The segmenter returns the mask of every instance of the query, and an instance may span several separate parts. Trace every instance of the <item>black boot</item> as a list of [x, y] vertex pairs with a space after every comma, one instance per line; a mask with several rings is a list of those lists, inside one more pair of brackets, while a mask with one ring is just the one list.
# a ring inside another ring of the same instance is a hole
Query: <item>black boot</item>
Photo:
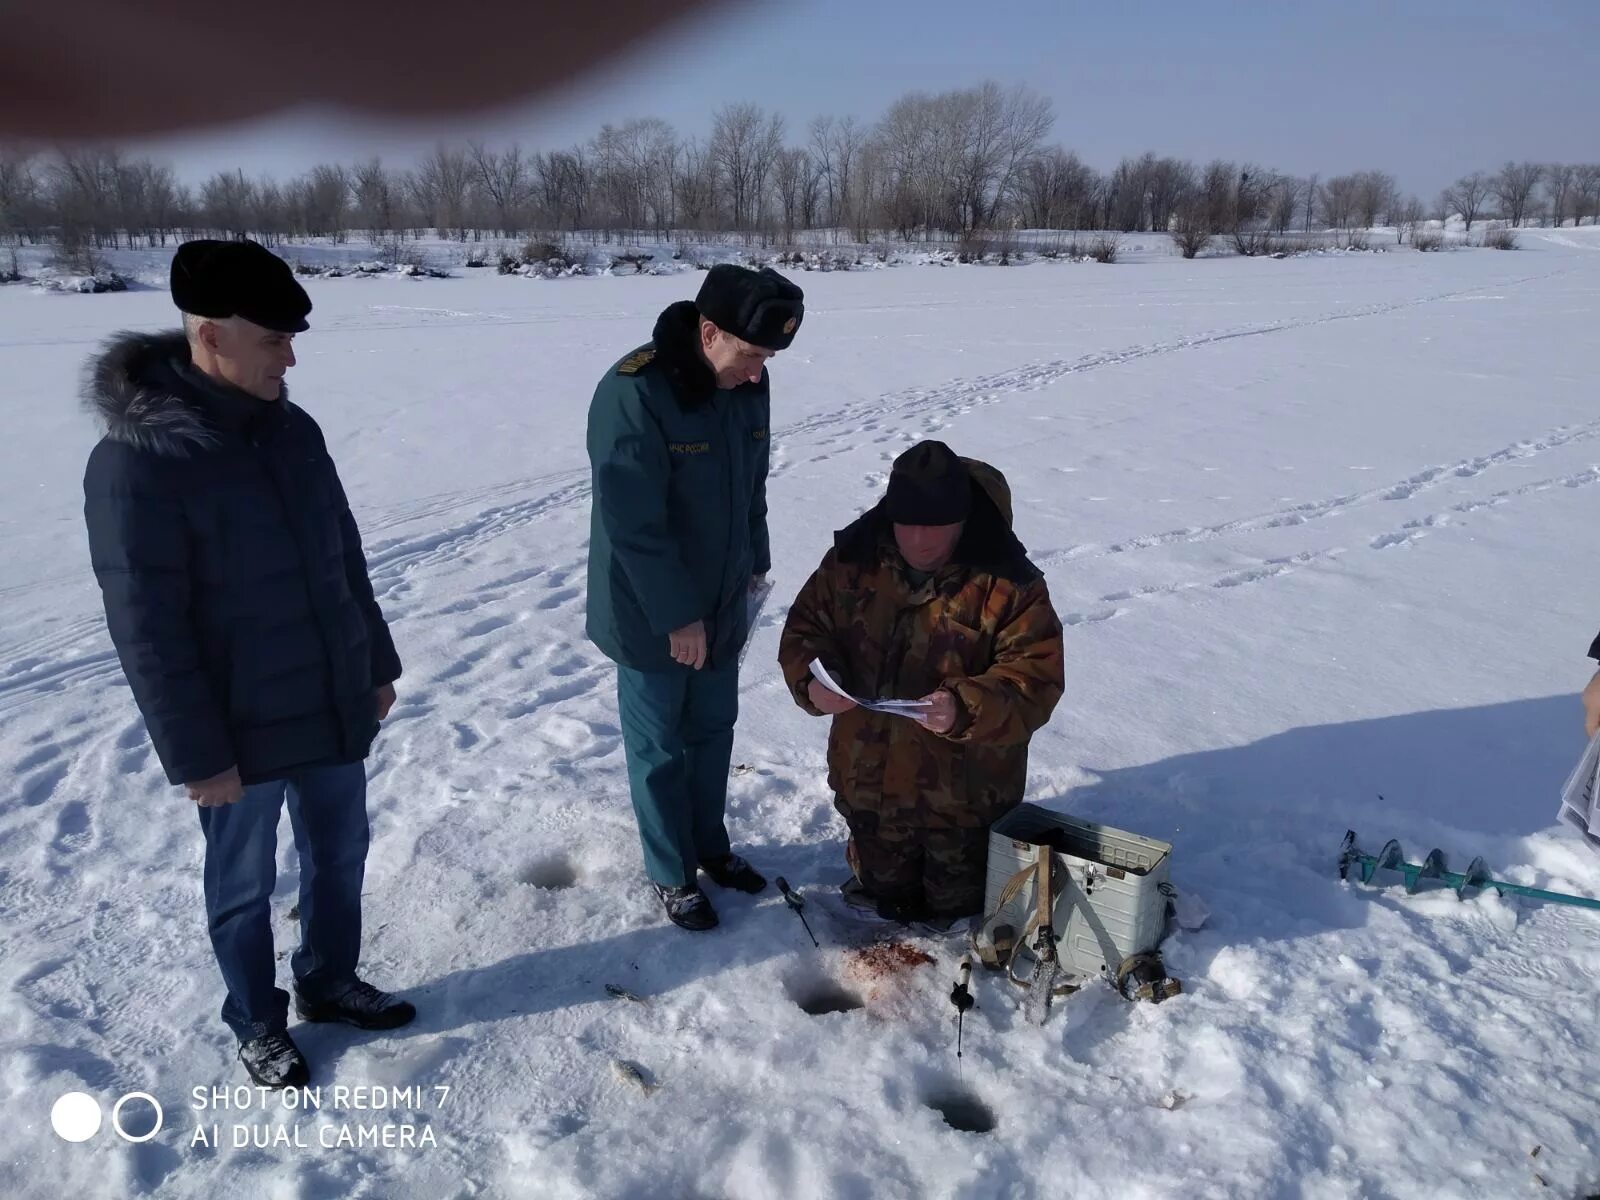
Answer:
[[305, 1087], [309, 1081], [309, 1069], [306, 1059], [286, 1032], [279, 1031], [258, 1036], [240, 1043], [238, 1054], [249, 1075], [257, 1085], [270, 1088]]
[[386, 1030], [401, 1027], [411, 1022], [416, 1016], [415, 1006], [358, 979], [339, 992], [318, 1001], [312, 1001], [296, 992], [296, 1011], [301, 1019], [308, 1022], [342, 1022], [365, 1030]]
[[739, 855], [731, 853], [725, 857], [701, 860], [700, 869], [720, 887], [755, 894], [765, 889], [767, 880]]
[[652, 883], [653, 888], [671, 921], [682, 928], [693, 931], [707, 931], [720, 924], [716, 912], [702, 891], [694, 883], [684, 887], [669, 887]]

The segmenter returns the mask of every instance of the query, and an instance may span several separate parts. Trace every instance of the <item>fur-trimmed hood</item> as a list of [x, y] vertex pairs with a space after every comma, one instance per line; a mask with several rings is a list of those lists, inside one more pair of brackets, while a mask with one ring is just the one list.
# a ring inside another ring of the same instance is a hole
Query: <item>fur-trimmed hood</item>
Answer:
[[699, 322], [698, 310], [692, 301], [681, 301], [671, 305], [659, 315], [652, 332], [652, 341], [656, 351], [656, 360], [666, 374], [680, 403], [686, 407], [695, 407], [709, 401], [716, 388], [715, 375], [698, 350]]
[[216, 446], [225, 430], [243, 425], [265, 411], [283, 414], [289, 409], [287, 388], [268, 411], [262, 402], [226, 385], [207, 380], [193, 367], [187, 336], [180, 330], [154, 334], [125, 332], [114, 335], [86, 367], [81, 396], [84, 407], [98, 419], [107, 438], [162, 457], [185, 458]]
[[[655, 349], [655, 360], [666, 374], [677, 398], [684, 407], [692, 408], [709, 402], [717, 387], [715, 375], [700, 353], [699, 343], [700, 313], [694, 301], [680, 301], [671, 305], [660, 314], [653, 329], [652, 342]], [[765, 374], [762, 384], [741, 384], [740, 389], [765, 385]]]
[[[973, 507], [951, 561], [992, 574], [1019, 585], [1030, 583], [1042, 577], [1042, 573], [1027, 557], [1026, 549], [1014, 532], [1011, 490], [1001, 471], [979, 460], [962, 458], [969, 472]], [[880, 502], [834, 536], [836, 553], [841, 563], [868, 563], [893, 545], [892, 525], [885, 510], [885, 500]]]

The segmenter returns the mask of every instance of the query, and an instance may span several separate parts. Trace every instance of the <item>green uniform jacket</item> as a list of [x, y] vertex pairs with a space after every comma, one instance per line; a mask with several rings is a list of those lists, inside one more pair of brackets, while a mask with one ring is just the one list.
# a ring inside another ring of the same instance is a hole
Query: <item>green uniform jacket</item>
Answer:
[[747, 591], [751, 577], [770, 571], [766, 494], [770, 403], [767, 377], [731, 390], [720, 389], [698, 350], [698, 314], [692, 302], [681, 302], [666, 309], [656, 323], [653, 341], [618, 362], [597, 385], [588, 416], [587, 439], [593, 487], [588, 577], [587, 635], [612, 660], [642, 672], [684, 669], [670, 657], [668, 634], [699, 619], [706, 622], [711, 667], [733, 665], [748, 635]]

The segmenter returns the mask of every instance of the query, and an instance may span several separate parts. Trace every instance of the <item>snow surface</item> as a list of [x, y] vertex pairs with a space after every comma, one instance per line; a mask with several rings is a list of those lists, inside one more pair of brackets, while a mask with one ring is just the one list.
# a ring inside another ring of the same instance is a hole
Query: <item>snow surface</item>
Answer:
[[[610, 667], [582, 636], [588, 488], [582, 426], [594, 381], [695, 278], [312, 280], [315, 329], [298, 340], [293, 395], [322, 421], [367, 538], [372, 573], [406, 663], [400, 702], [373, 757], [365, 969], [419, 1004], [417, 1025], [395, 1036], [303, 1027], [323, 1111], [194, 1111], [191, 1091], [241, 1083], [204, 929], [193, 805], [165, 785], [107, 642], [83, 539], [79, 477], [95, 432], [72, 400], [82, 360], [110, 331], [172, 323], [160, 291], [89, 297], [0, 288], [0, 762], [0, 1091], [8, 1117], [0, 1196], [834, 1198], [1578, 1196], [1600, 1189], [1600, 919], [1590, 910], [1341, 884], [1333, 860], [1346, 827], [1372, 849], [1397, 836], [1414, 861], [1437, 845], [1459, 866], [1480, 853], [1502, 878], [1600, 894], [1600, 861], [1555, 819], [1557, 789], [1583, 746], [1577, 693], [1596, 626], [1600, 234], [1522, 231], [1523, 250], [896, 270], [804, 276], [810, 313], [802, 338], [774, 364], [773, 536], [777, 588], [746, 664], [729, 824], [754, 863], [817, 895], [843, 878], [842, 829], [823, 782], [825, 728], [788, 701], [773, 665], [783, 608], [841, 526], [879, 494], [896, 453], [934, 435], [1008, 473], [1020, 526], [1067, 624], [1068, 694], [1032, 750], [1032, 798], [1175, 844], [1174, 875], [1214, 916], [1166, 946], [1182, 997], [1136, 1007], [1097, 987], [1063, 1001], [1043, 1030], [1023, 1024], [1012, 989], [980, 972], [959, 1064], [948, 996], [959, 946], [922, 941], [937, 963], [874, 979], [820, 920], [818, 952], [776, 896], [716, 895], [722, 930], [695, 937], [668, 927], [645, 889], [626, 790]], [[149, 1143], [59, 1140], [48, 1113], [63, 1092], [87, 1091], [105, 1108], [134, 1089], [159, 1098], [167, 1126]], [[324, 1150], [320, 1130], [383, 1124], [426, 1126], [436, 1146]], [[378, 1112], [335, 1103], [334, 1085], [430, 1088]], [[287, 951], [298, 869], [284, 829], [276, 918]], [[957, 1132], [932, 1105], [987, 1107], [991, 1133]], [[233, 1149], [233, 1124], [254, 1134], [308, 1145]], [[805, 1008], [843, 991], [863, 1007], [811, 1016]], [[618, 1081], [611, 1060], [636, 1063], [653, 1095]], [[192, 1147], [196, 1127], [217, 1124], [222, 1148]], [[606, 996], [607, 982], [643, 995], [643, 1006]]]

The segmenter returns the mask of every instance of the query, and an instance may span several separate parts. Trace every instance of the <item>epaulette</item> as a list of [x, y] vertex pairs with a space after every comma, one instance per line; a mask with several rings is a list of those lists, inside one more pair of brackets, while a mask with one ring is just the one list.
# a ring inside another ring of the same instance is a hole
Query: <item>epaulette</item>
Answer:
[[654, 360], [656, 352], [654, 346], [645, 346], [633, 352], [619, 363], [616, 369], [618, 375], [633, 376]]

